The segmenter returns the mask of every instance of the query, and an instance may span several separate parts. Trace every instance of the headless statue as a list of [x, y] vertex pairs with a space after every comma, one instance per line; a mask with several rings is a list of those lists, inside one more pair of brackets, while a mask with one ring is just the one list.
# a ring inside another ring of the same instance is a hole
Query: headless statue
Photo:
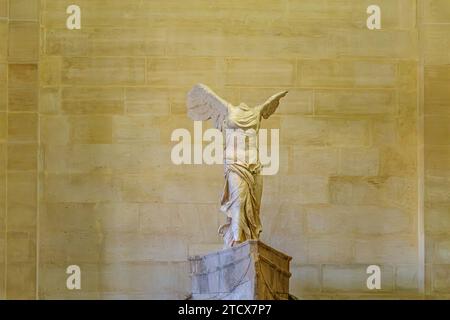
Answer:
[[260, 219], [260, 210], [263, 180], [260, 174], [261, 166], [258, 155], [258, 148], [257, 137], [262, 118], [267, 119], [274, 113], [278, 106], [280, 99], [286, 95], [287, 91], [281, 92], [272, 96], [263, 104], [251, 107], [244, 103], [234, 106], [221, 98], [205, 85], [197, 83], [188, 94], [187, 100], [188, 116], [195, 121], [213, 120], [215, 128], [221, 130], [225, 135], [224, 170], [225, 182], [221, 202], [221, 211], [225, 213], [227, 217], [226, 223], [220, 226], [218, 232], [223, 238], [225, 248], [231, 247], [250, 239], [258, 239], [262, 230]]

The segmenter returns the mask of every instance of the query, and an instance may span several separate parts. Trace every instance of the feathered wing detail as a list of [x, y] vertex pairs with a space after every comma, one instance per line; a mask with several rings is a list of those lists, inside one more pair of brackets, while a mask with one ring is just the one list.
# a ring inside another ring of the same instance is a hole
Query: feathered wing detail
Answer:
[[265, 119], [269, 118], [276, 110], [279, 104], [281, 98], [285, 96], [288, 92], [289, 91], [284, 91], [276, 94], [272, 96], [264, 103], [263, 104], [258, 106], [259, 109], [260, 107], [261, 116]]
[[228, 114], [228, 107], [229, 103], [221, 98], [211, 90], [208, 86], [201, 84], [196, 84], [189, 92], [187, 96], [187, 113], [190, 118], [195, 121], [204, 121], [209, 119], [213, 120], [215, 128], [222, 130], [223, 122], [226, 118]]

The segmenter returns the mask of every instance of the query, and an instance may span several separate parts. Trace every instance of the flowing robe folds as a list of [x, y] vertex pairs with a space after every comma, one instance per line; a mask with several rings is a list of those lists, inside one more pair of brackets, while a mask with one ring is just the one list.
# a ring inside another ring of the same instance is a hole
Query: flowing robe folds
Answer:
[[217, 95], [207, 86], [203, 84], [196, 84], [187, 95], [187, 106], [188, 116], [195, 121], [212, 120], [215, 128], [221, 130], [225, 135], [225, 183], [221, 203], [221, 209], [227, 216], [227, 223], [219, 227], [219, 233], [223, 236], [225, 247], [229, 247], [249, 239], [258, 239], [261, 231], [260, 212], [262, 189], [261, 165], [259, 159], [258, 141], [257, 139], [260, 126], [261, 118], [268, 119], [278, 108], [280, 101], [289, 91], [282, 91], [272, 96], [262, 104], [252, 107], [242, 103], [236, 106], [229, 103]]
[[229, 106], [228, 118], [224, 120], [225, 146], [225, 163], [224, 167], [225, 183], [221, 203], [221, 211], [227, 215], [229, 223], [224, 227], [223, 234], [225, 247], [230, 247], [234, 244], [250, 239], [258, 239], [262, 230], [260, 219], [260, 207], [262, 191], [262, 177], [260, 174], [261, 166], [258, 154], [258, 143], [257, 139], [261, 116], [259, 108], [252, 108], [242, 103], [237, 106]]

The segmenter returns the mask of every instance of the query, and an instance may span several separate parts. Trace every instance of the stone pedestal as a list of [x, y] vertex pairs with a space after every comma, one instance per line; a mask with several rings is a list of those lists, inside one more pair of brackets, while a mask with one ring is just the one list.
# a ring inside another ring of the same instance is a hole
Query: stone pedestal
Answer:
[[289, 291], [289, 279], [291, 275], [289, 269], [290, 257], [257, 240], [249, 240], [235, 247], [218, 251], [208, 254], [189, 257], [192, 285], [192, 299], [237, 300], [271, 300], [288, 299]]

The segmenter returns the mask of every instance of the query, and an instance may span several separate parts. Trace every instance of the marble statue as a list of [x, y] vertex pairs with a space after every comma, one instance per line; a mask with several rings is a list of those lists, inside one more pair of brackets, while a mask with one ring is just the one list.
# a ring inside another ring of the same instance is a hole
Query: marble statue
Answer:
[[[234, 106], [221, 98], [205, 85], [197, 83], [187, 95], [187, 102], [188, 116], [195, 121], [213, 120], [215, 128], [221, 130], [225, 136], [224, 165], [225, 182], [221, 202], [221, 211], [225, 213], [227, 217], [226, 223], [220, 226], [218, 232], [223, 238], [225, 248], [234, 246], [244, 241], [258, 239], [262, 229], [259, 217], [263, 182], [260, 174], [261, 166], [258, 155], [258, 149], [257, 136], [262, 118], [267, 119], [274, 113], [278, 106], [280, 99], [286, 95], [287, 90], [274, 95], [261, 105], [250, 107], [244, 103]], [[236, 143], [244, 139], [245, 143]]]

